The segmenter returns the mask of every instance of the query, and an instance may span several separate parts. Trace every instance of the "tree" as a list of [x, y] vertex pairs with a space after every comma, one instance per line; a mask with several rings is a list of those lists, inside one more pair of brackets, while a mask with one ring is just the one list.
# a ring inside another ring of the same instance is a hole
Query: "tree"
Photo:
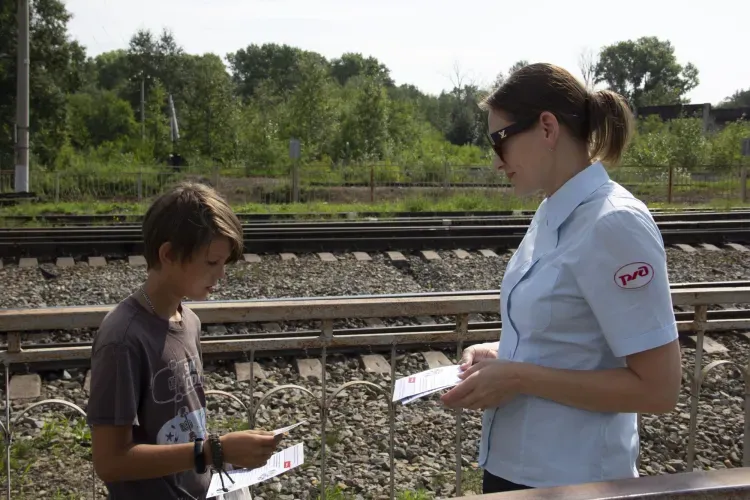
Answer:
[[746, 107], [750, 106], [750, 87], [746, 90], [737, 90], [735, 93], [721, 101], [718, 106], [723, 108], [740, 107]]
[[376, 79], [389, 88], [395, 85], [390, 76], [390, 71], [386, 66], [373, 57], [365, 57], [359, 53], [345, 53], [339, 58], [331, 60], [331, 74], [342, 87], [351, 78], [358, 76], [364, 76]]
[[596, 83], [606, 83], [609, 88], [627, 98], [631, 104], [637, 107], [653, 105], [667, 105], [685, 102], [685, 95], [699, 84], [698, 70], [691, 62], [683, 66], [677, 62], [672, 44], [667, 40], [661, 40], [656, 37], [642, 37], [636, 40], [623, 41], [603, 48], [596, 68]]
[[[30, 142], [32, 162], [36, 160], [46, 164], [50, 163], [66, 138], [66, 94], [76, 92], [83, 84], [85, 64], [85, 52], [83, 46], [69, 38], [66, 27], [71, 15], [60, 0], [36, 0], [30, 3], [30, 60], [34, 62], [30, 66]], [[17, 30], [16, 13], [17, 2], [5, 1], [0, 3], [0, 165], [12, 164], [14, 151], [14, 125], [16, 121]]]
[[585, 49], [579, 54], [578, 65], [586, 90], [593, 91], [596, 81], [596, 70], [598, 62], [598, 54], [589, 48]]
[[505, 81], [508, 78], [517, 70], [529, 65], [528, 60], [522, 59], [513, 64], [508, 70], [506, 75], [503, 71], [499, 72], [495, 79], [494, 84], [495, 89], [500, 87]]

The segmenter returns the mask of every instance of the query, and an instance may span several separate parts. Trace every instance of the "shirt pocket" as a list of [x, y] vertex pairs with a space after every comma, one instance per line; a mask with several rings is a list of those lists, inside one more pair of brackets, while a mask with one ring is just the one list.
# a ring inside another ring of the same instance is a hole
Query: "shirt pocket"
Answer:
[[522, 338], [532, 333], [544, 331], [551, 325], [554, 298], [554, 293], [560, 273], [559, 267], [548, 265], [539, 268], [539, 262], [537, 262], [522, 281], [516, 285], [510, 293], [508, 311], [518, 336]]

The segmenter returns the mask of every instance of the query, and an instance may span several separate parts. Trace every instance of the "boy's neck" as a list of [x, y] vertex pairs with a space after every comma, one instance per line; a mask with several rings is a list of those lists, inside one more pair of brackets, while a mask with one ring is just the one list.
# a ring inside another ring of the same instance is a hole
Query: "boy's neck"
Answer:
[[[178, 312], [182, 297], [175, 293], [172, 287], [167, 284], [155, 273], [149, 272], [147, 279], [143, 286], [143, 290], [147, 294], [156, 315], [164, 319], [179, 321], [181, 318]], [[147, 308], [149, 303], [146, 303]]]

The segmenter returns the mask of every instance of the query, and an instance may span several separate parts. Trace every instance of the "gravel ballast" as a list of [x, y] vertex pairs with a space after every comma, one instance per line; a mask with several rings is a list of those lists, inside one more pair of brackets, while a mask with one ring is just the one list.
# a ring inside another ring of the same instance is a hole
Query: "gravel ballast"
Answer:
[[[497, 258], [486, 258], [474, 252], [469, 259], [459, 259], [451, 252], [439, 252], [441, 261], [426, 262], [420, 255], [408, 255], [408, 265], [398, 268], [383, 255], [373, 254], [370, 262], [358, 262], [349, 254], [339, 254], [339, 262], [323, 262], [315, 255], [299, 255], [297, 260], [283, 262], [272, 256], [254, 264], [242, 262], [232, 266], [212, 299], [233, 299], [377, 294], [461, 290], [498, 289], [509, 254], [503, 253]], [[353, 498], [386, 498], [388, 493], [388, 409], [385, 396], [357, 387], [345, 390], [332, 406], [328, 427], [328, 476], [330, 485], [351, 494]], [[396, 490], [422, 489], [439, 497], [453, 496], [455, 417], [435, 396], [396, 410]], [[22, 269], [9, 265], [0, 270], [0, 280], [6, 287], [0, 299], [0, 307], [33, 307], [114, 303], [131, 293], [144, 280], [146, 270], [115, 261], [100, 269], [83, 265], [62, 269], [46, 267], [58, 276], [47, 280], [38, 269]], [[89, 450], [81, 424], [69, 431], [63, 425], [51, 426], [52, 413], [44, 407], [23, 419], [14, 447], [32, 435], [48, 440], [29, 456], [13, 458], [19, 467], [32, 461], [28, 472], [14, 468], [14, 487], [20, 487], [33, 476], [33, 483], [11, 498], [50, 498], [70, 492], [69, 498], [91, 498]], [[699, 411], [696, 467], [707, 469], [741, 466], [742, 453], [744, 385], [739, 373], [721, 366], [704, 383]], [[315, 498], [319, 477], [319, 410], [301, 392], [275, 394], [258, 413], [257, 426], [272, 429], [306, 418], [310, 424], [294, 431], [285, 441], [289, 446], [301, 440], [305, 442], [307, 466], [268, 482], [255, 490], [254, 498], [289, 500]], [[677, 410], [662, 416], [643, 415], [641, 475], [685, 471], [690, 405], [688, 394], [693, 367], [694, 347], [689, 339], [683, 341], [683, 388]], [[672, 248], [667, 250], [671, 282], [750, 280], [750, 266], [745, 255], [734, 251], [688, 253]], [[296, 383], [320, 393], [320, 382], [300, 379], [292, 358], [258, 358], [268, 378], [257, 382], [251, 393], [248, 382], [236, 382], [231, 363], [206, 365], [206, 383], [209, 389], [227, 390], [247, 403], [253, 395], [256, 405], [261, 395], [277, 385]], [[85, 408], [87, 394], [83, 389], [85, 369], [43, 373], [42, 398], [67, 399]], [[389, 392], [390, 377], [363, 372], [357, 357], [338, 355], [328, 357], [329, 391], [350, 380], [370, 380]], [[479, 412], [466, 412], [463, 423], [463, 467], [468, 470], [464, 489], [478, 491], [476, 464], [480, 423]], [[729, 349], [728, 354], [704, 354], [703, 366], [716, 359], [730, 359], [745, 366], [750, 359], [750, 341], [740, 334], [719, 334], [711, 336]], [[237, 426], [244, 414], [237, 403], [210, 399], [208, 415], [216, 429]], [[397, 377], [427, 368], [420, 353], [399, 354]], [[90, 340], [90, 332], [58, 332], [71, 337], [67, 341]], [[30, 401], [13, 402], [13, 413], [29, 405]], [[99, 498], [104, 498], [103, 484], [99, 483]], [[454, 352], [444, 351], [455, 361]]]

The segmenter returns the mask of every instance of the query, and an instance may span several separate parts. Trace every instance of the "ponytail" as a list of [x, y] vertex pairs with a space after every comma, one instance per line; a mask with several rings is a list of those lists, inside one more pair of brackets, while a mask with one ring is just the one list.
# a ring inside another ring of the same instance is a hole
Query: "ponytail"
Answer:
[[621, 159], [631, 139], [634, 125], [634, 117], [625, 100], [618, 94], [609, 90], [601, 90], [588, 94], [587, 105], [590, 157], [612, 166], [616, 165]]

